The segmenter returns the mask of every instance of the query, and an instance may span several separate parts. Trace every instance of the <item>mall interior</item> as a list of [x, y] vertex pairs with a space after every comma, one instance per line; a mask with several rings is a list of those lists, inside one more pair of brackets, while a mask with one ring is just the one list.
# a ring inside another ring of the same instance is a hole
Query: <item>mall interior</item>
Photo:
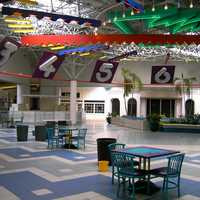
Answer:
[[163, 200], [167, 199], [194, 200], [200, 200], [200, 136], [200, 0], [35, 0], [0, 0], [0, 189], [0, 200], [115, 200], [120, 199]]

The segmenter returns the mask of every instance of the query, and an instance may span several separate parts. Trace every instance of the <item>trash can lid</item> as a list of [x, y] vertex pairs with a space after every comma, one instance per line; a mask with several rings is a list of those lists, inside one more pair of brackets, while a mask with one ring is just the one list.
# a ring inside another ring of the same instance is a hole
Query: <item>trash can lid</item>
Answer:
[[114, 138], [98, 138], [97, 141], [108, 141], [106, 140], [116, 141], [118, 139]]

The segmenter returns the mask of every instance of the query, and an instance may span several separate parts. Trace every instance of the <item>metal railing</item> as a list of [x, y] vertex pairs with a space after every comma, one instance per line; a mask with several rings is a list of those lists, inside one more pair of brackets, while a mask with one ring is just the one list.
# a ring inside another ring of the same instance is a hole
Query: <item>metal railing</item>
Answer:
[[[4, 125], [7, 127], [10, 125], [13, 125], [17, 123], [17, 122], [21, 122], [31, 124], [42, 124], [47, 122], [45, 121], [62, 121], [67, 120], [65, 121], [70, 121], [70, 114], [69, 112], [59, 111], [54, 111], [50, 112], [44, 111], [8, 111], [10, 112], [4, 111], [6, 112], [0, 112], [0, 123], [3, 127]], [[81, 122], [82, 120], [82, 112], [77, 112], [77, 122]], [[6, 123], [8, 125], [5, 125]]]

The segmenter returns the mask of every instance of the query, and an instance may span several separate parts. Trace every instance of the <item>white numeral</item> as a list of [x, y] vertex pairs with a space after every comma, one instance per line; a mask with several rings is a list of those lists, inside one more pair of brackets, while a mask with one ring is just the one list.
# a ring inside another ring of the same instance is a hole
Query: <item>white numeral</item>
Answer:
[[49, 77], [49, 76], [52, 72], [56, 72], [54, 71], [56, 70], [52, 64], [58, 59], [58, 57], [54, 55], [55, 56], [53, 56], [40, 65], [39, 68], [41, 71], [44, 71], [44, 76], [45, 78]]
[[13, 43], [12, 43], [8, 41], [6, 43], [5, 41], [4, 48], [5, 49], [1, 50], [0, 54], [2, 57], [0, 60], [0, 66], [6, 63], [10, 57], [12, 53], [14, 53], [16, 50], [17, 52], [18, 46]]
[[[167, 83], [170, 79], [171, 77], [169, 72], [167, 72], [167, 68], [166, 67], [162, 67], [164, 68], [160, 69], [160, 71], [158, 71], [155, 75], [155, 81], [158, 83]], [[161, 79], [161, 76], [164, 76], [164, 79]]]
[[[112, 76], [112, 71], [113, 65], [109, 63], [105, 63], [99, 68], [99, 72], [96, 73], [96, 79], [100, 82], [105, 82], [109, 80]], [[106, 76], [102, 77], [102, 73], [106, 73]]]

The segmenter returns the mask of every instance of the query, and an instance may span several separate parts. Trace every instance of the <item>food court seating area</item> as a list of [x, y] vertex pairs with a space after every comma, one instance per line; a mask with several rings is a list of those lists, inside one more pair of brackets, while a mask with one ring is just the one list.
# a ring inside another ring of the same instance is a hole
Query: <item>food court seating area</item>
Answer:
[[[36, 125], [34, 126], [34, 130], [32, 130], [33, 136], [35, 137], [35, 141], [47, 141], [48, 144], [47, 147], [52, 149], [55, 148], [74, 148], [78, 149], [82, 148], [85, 149], [85, 141], [87, 130], [87, 128], [78, 127], [74, 126], [69, 126], [72, 124], [68, 121], [63, 121], [46, 121], [44, 125]], [[17, 125], [16, 128], [17, 141], [27, 141], [28, 139], [28, 134], [29, 126], [30, 125], [21, 123], [22, 124]]]
[[[32, 130], [29, 126], [28, 133], [28, 141], [22, 141], [18, 142], [16, 136], [16, 129], [10, 129], [0, 128], [0, 189], [3, 199], [38, 199], [45, 200], [60, 199], [58, 200], [67, 199], [73, 200], [84, 199], [98, 199], [102, 200], [121, 199], [130, 199], [132, 191], [127, 181], [123, 192], [123, 183], [120, 187], [119, 192], [119, 197], [117, 197], [118, 184], [117, 177], [117, 166], [115, 169], [114, 184], [112, 184], [112, 166], [110, 166], [108, 172], [100, 172], [98, 167], [97, 148], [97, 143], [96, 139], [100, 137], [107, 137], [116, 138], [118, 143], [127, 144], [121, 150], [128, 148], [134, 148], [139, 146], [159, 148], [167, 150], [178, 151], [185, 154], [181, 169], [179, 186], [180, 186], [180, 200], [200, 199], [199, 184], [200, 180], [199, 169], [200, 155], [198, 134], [191, 134], [184, 133], [180, 135], [168, 133], [164, 134], [160, 133], [151, 133], [151, 138], [148, 131], [141, 134], [136, 130], [120, 127], [120, 132], [118, 126], [112, 125], [107, 126], [104, 121], [100, 122], [90, 121], [76, 128], [87, 127], [86, 144], [85, 148], [75, 149], [53, 148], [47, 148], [47, 141], [35, 141], [35, 136], [32, 135]], [[162, 189], [164, 179], [171, 181], [171, 174], [161, 174], [162, 170], [151, 171], [150, 181], [161, 189], [153, 194], [147, 194], [139, 193], [136, 189], [135, 194], [136, 199], [153, 199], [158, 200], [163, 199], [163, 194]], [[151, 169], [160, 169], [160, 167], [166, 167], [173, 169], [168, 166], [174, 166], [174, 154], [169, 157], [151, 158]], [[178, 190], [176, 188], [167, 190], [168, 199], [178, 199]], [[134, 161], [141, 161], [138, 157], [134, 156]], [[191, 139], [193, 142], [193, 146], [188, 145]], [[138, 165], [134, 165], [136, 170], [140, 168]], [[164, 187], [167, 188], [167, 182], [165, 181]], [[129, 157], [122, 157], [122, 159], [129, 159]], [[148, 161], [146, 161], [146, 168], [148, 165]], [[162, 178], [152, 178], [158, 176]], [[128, 174], [120, 174], [125, 176]], [[146, 174], [144, 178], [148, 178]], [[137, 182], [137, 177], [134, 181]]]

